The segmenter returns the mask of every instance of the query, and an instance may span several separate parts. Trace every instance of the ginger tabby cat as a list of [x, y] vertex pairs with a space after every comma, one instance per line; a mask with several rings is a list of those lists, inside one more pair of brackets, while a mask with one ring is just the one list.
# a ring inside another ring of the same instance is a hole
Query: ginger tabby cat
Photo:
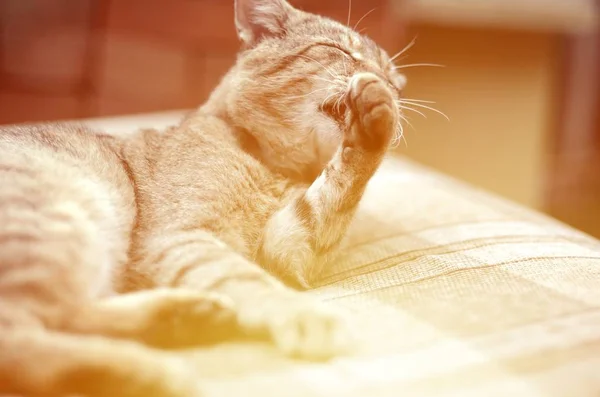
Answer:
[[201, 396], [202, 383], [177, 357], [157, 348], [175, 345], [207, 343], [237, 333], [253, 336], [268, 335], [284, 353], [310, 359], [322, 359], [344, 352], [351, 342], [344, 316], [288, 286], [308, 288], [343, 237], [366, 186], [400, 128], [399, 94], [405, 82], [386, 53], [369, 39], [336, 22], [295, 9], [284, 0], [237, 0], [235, 21], [243, 47], [235, 64], [205, 104], [187, 116], [179, 125], [163, 132], [144, 130], [127, 137], [112, 137], [71, 125], [8, 126], [0, 128], [0, 392], [30, 396]]

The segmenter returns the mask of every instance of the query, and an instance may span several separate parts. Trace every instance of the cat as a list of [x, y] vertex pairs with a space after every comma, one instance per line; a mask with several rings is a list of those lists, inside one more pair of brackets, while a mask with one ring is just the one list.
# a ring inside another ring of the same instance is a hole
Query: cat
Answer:
[[346, 352], [353, 343], [345, 315], [295, 290], [310, 287], [340, 243], [368, 183], [402, 125], [398, 101], [406, 79], [394, 69], [392, 59], [370, 39], [337, 22], [296, 9], [284, 0], [235, 0], [235, 22], [242, 48], [235, 63], [205, 103], [167, 131], [142, 130], [125, 137], [113, 137], [71, 124], [52, 124], [1, 127], [0, 137], [0, 392], [32, 396], [84, 395], [89, 396], [189, 396], [201, 394], [202, 381], [181, 360], [160, 348], [174, 345], [210, 343], [237, 333], [252, 336], [267, 335], [283, 353], [307, 359], [325, 359]]

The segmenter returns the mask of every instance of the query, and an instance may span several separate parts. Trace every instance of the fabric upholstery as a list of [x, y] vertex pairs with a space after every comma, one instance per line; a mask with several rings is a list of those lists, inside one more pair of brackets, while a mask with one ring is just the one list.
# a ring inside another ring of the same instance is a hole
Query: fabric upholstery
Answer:
[[292, 397], [507, 396], [600, 396], [600, 242], [548, 218], [433, 172], [402, 158], [389, 158], [372, 180], [336, 264], [327, 269], [318, 287], [308, 292], [333, 305], [344, 307], [353, 313], [361, 348], [352, 355], [324, 363], [308, 363], [284, 358], [266, 344], [228, 343], [209, 348], [180, 352], [196, 367], [207, 396]]

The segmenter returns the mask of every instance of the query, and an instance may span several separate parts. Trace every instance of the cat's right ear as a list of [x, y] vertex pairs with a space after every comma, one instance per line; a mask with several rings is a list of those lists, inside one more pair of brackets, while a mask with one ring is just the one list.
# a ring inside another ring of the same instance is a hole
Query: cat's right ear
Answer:
[[287, 23], [292, 15], [296, 10], [285, 0], [235, 0], [235, 22], [239, 38], [245, 45], [250, 47], [255, 45], [263, 39], [267, 37], [279, 36], [285, 33]]

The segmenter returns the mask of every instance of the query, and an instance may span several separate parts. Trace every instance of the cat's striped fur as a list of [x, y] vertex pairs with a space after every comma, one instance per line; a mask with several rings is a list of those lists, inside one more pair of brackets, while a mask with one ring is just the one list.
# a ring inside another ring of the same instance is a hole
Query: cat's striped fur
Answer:
[[180, 343], [205, 343], [237, 331], [252, 335], [268, 334], [284, 352], [308, 358], [325, 358], [345, 350], [350, 340], [343, 317], [282, 283], [308, 287], [342, 238], [368, 181], [379, 165], [399, 125], [398, 92], [402, 88], [388, 56], [371, 41], [332, 21], [296, 10], [283, 0], [236, 0], [236, 25], [245, 47], [236, 63], [205, 105], [185, 118], [178, 126], [163, 132], [144, 130], [129, 137], [113, 138], [67, 124], [0, 128], [0, 392], [36, 396], [79, 394], [93, 396], [192, 396], [202, 384], [175, 358], [154, 348]]

